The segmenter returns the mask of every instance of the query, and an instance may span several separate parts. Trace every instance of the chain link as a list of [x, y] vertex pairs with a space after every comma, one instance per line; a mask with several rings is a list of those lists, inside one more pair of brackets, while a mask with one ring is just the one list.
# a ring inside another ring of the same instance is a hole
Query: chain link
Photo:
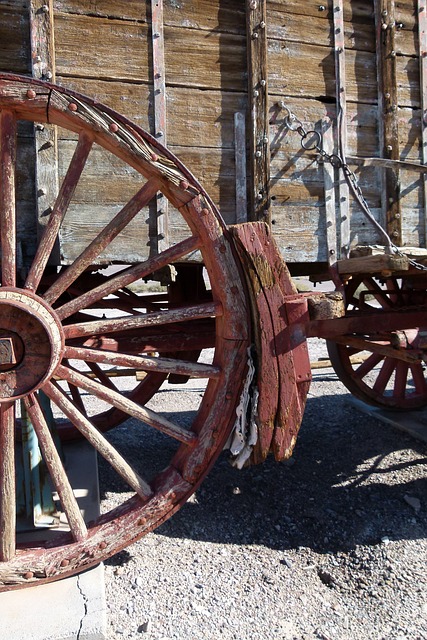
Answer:
[[406, 257], [410, 265], [418, 270], [427, 271], [427, 266], [419, 263], [414, 260], [407, 257], [392, 241], [388, 234], [375, 218], [359, 184], [358, 178], [355, 173], [346, 162], [344, 157], [338, 154], [326, 152], [323, 146], [323, 137], [321, 133], [313, 129], [306, 130], [303, 124], [284, 102], [280, 102], [279, 106], [287, 112], [284, 118], [285, 125], [289, 130], [297, 132], [301, 138], [301, 146], [304, 151], [316, 151], [324, 162], [328, 162], [334, 167], [342, 171], [348, 185], [355, 199], [358, 203], [367, 218], [385, 240], [388, 251], [402, 257]]

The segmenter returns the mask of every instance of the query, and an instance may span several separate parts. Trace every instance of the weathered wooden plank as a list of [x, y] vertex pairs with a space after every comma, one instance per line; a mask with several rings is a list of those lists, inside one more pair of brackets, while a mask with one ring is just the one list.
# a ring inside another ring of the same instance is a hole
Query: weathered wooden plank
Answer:
[[[148, 25], [101, 18], [95, 19], [84, 16], [58, 13], [55, 17], [55, 26], [57, 69], [58, 75], [110, 79], [122, 79], [139, 82], [150, 82], [151, 76]], [[165, 31], [165, 54], [168, 83], [176, 85], [244, 91], [246, 87], [244, 75], [246, 68], [246, 51], [243, 37], [231, 34], [222, 34], [214, 33], [207, 39], [205, 32], [172, 27], [167, 27]], [[79, 48], [78, 57], [75, 53], [80, 42], [85, 44]]]
[[[193, 29], [245, 34], [245, 16], [243, 2], [229, 3], [225, 4], [222, 0], [191, 0], [191, 2], [166, 2], [164, 9], [164, 20], [166, 25], [183, 27]], [[93, 16], [126, 20], [133, 20], [141, 22], [149, 22], [149, 16], [144, 3], [139, 0], [107, 0], [88, 6], [87, 0], [54, 0], [55, 11], [66, 13], [74, 13]]]
[[30, 41], [28, 11], [23, 7], [19, 7], [15, 2], [3, 3], [2, 1], [0, 8], [0, 71], [20, 73], [29, 73], [31, 68], [30, 63]]

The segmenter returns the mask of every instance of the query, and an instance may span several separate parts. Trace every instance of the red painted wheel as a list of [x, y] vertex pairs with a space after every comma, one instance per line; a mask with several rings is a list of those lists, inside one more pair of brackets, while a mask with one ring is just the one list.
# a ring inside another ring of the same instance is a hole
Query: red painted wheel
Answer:
[[347, 311], [349, 315], [378, 312], [378, 331], [373, 335], [363, 334], [355, 335], [342, 344], [328, 339], [327, 344], [330, 358], [336, 373], [351, 393], [366, 403], [388, 409], [405, 411], [424, 407], [427, 403], [427, 391], [425, 358], [427, 345], [424, 336], [426, 331], [420, 327], [403, 331], [381, 331], [381, 312], [388, 310], [403, 310], [425, 305], [427, 301], [427, 277], [422, 273], [401, 278], [394, 277], [380, 278], [372, 276], [358, 276], [352, 278], [346, 288], [346, 297]]
[[[1, 240], [0, 352], [0, 588], [7, 589], [58, 579], [82, 570], [110, 556], [156, 527], [186, 502], [219, 454], [234, 422], [246, 368], [248, 340], [247, 312], [244, 288], [224, 224], [207, 197], [185, 168], [150, 136], [114, 112], [87, 99], [54, 86], [20, 77], [1, 75], [0, 80], [0, 218]], [[17, 150], [17, 125], [20, 120], [54, 124], [78, 135], [75, 150], [34, 258], [21, 282], [22, 264], [18, 270], [16, 244], [22, 221], [15, 203], [15, 181]], [[140, 190], [67, 266], [53, 276], [48, 263], [80, 176], [94, 144], [121, 159], [140, 174]], [[15, 430], [21, 402], [33, 425], [62, 510], [69, 524], [69, 533], [52, 535], [47, 543], [22, 543], [16, 533]], [[72, 424], [106, 461], [132, 493], [125, 491], [123, 501], [94, 521], [85, 522], [51, 434], [41, 396], [50, 398], [56, 424]], [[172, 205], [175, 219], [180, 216], [187, 231], [176, 244], [115, 274], [94, 277], [92, 265], [133, 218], [160, 190]], [[154, 392], [165, 375], [181, 375], [208, 381], [197, 395], [191, 418], [184, 426], [141, 404], [141, 395], [124, 390], [107, 374], [111, 367], [139, 369], [155, 377]], [[129, 293], [129, 287], [165, 267], [194, 256], [196, 251], [202, 258], [211, 293], [208, 300], [179, 306], [157, 303]], [[145, 438], [138, 439], [138, 450], [129, 461], [94, 425], [104, 415], [115, 411], [140, 421], [161, 435], [158, 453], [149, 448], [150, 476], [144, 477]], [[180, 353], [194, 352], [212, 345], [213, 357], [209, 364], [179, 357]], [[82, 393], [105, 404], [105, 411], [95, 410], [96, 421], [82, 399]], [[133, 298], [129, 305], [123, 309], [123, 295]]]

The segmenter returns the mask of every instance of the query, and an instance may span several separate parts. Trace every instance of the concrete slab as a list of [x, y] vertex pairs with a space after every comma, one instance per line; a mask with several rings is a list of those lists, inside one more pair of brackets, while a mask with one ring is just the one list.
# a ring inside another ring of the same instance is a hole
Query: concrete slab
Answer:
[[[107, 632], [106, 607], [103, 564], [76, 576], [52, 583], [0, 594], [0, 640], [106, 640]], [[68, 443], [64, 446], [65, 466], [79, 504], [86, 520], [94, 519], [99, 513], [99, 492], [96, 454], [87, 442]], [[55, 529], [37, 531], [37, 537], [43, 539], [55, 537]], [[56, 530], [64, 531], [64, 522]], [[31, 534], [22, 534], [26, 537]]]
[[427, 419], [426, 410], [421, 411], [403, 412], [397, 412], [389, 411], [368, 405], [353, 397], [348, 400], [350, 404], [360, 411], [375, 417], [380, 420], [391, 425], [395, 428], [405, 432], [423, 442], [427, 442]]

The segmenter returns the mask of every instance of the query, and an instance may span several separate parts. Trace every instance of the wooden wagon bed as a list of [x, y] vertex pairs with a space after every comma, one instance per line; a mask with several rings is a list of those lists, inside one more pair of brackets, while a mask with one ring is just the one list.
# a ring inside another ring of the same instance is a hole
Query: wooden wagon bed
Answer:
[[[170, 147], [182, 159], [209, 192], [227, 223], [269, 219], [283, 255], [295, 272], [319, 269], [316, 264], [347, 257], [352, 247], [384, 243], [354, 201], [339, 171], [319, 162], [317, 152], [302, 150], [298, 133], [289, 129], [288, 110], [295, 114], [307, 129], [323, 130], [325, 149], [346, 155], [375, 216], [397, 245], [426, 246], [426, 206], [425, 173], [416, 167], [427, 162], [426, 107], [426, 0], [383, 0], [367, 1], [329, 0], [323, 5], [316, 1], [166, 0], [162, 3], [131, 0], [125, 2], [69, 0], [1, 2], [0, 6], [0, 70], [34, 74], [85, 93], [127, 115]], [[118, 161], [113, 167], [105, 164], [100, 151], [86, 168], [78, 194], [78, 204], [68, 212], [61, 238], [61, 259], [70, 262], [98, 225], [102, 225], [134, 191], [135, 176]], [[124, 252], [130, 260], [138, 260], [154, 248], [175, 242], [184, 234], [173, 211], [159, 201], [157, 211], [143, 212], [130, 226], [123, 244], [115, 244], [105, 260], [114, 260]], [[56, 140], [53, 130], [37, 131], [36, 191], [40, 225], [52, 201], [58, 178], [63, 176], [75, 143], [71, 136]], [[23, 254], [32, 252], [34, 233], [32, 182], [28, 174], [21, 176], [21, 206], [28, 209], [28, 228], [22, 230]], [[83, 212], [91, 212], [90, 228], [81, 224]], [[25, 166], [34, 150], [29, 139]]]

